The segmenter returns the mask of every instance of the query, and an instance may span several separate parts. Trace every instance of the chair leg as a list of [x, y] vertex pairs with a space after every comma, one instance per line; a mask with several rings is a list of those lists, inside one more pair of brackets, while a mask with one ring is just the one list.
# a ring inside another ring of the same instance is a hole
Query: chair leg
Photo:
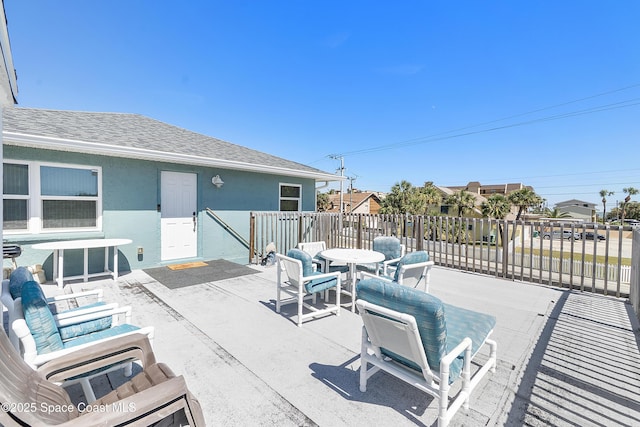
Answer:
[[87, 403], [91, 403], [95, 401], [96, 397], [90, 383], [89, 378], [83, 378], [79, 381], [84, 394], [86, 399], [87, 399]]

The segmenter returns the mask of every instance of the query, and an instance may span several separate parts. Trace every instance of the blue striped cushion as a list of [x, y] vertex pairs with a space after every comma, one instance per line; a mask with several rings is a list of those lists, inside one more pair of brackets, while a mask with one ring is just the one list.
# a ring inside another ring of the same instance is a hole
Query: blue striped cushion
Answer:
[[[88, 334], [110, 328], [112, 323], [112, 316], [110, 315], [101, 318], [67, 326], [63, 326], [58, 329], [62, 340], [68, 340], [80, 336]], [[66, 311], [65, 313], [72, 311], [103, 305], [103, 302], [98, 302]]]
[[[337, 278], [334, 277], [330, 278], [312, 279], [304, 284], [306, 291], [310, 293], [320, 292], [333, 287], [337, 286]], [[314, 272], [309, 276], [312, 277], [323, 273], [319, 272]]]
[[56, 324], [45, 297], [39, 285], [34, 281], [29, 281], [23, 284], [21, 293], [24, 318], [28, 326], [35, 341], [38, 354], [42, 354], [63, 349], [64, 346]]
[[[400, 312], [412, 315], [416, 320], [429, 365], [432, 370], [439, 372], [439, 367], [442, 357], [456, 346], [466, 337], [472, 338], [472, 354], [476, 353], [495, 326], [495, 317], [442, 303], [439, 299], [434, 296], [415, 289], [373, 278], [360, 281], [357, 286], [357, 297], [370, 302]], [[462, 354], [450, 366], [449, 383], [453, 382], [460, 375], [463, 363]], [[383, 349], [385, 354], [414, 369], [420, 370], [416, 364], [393, 353]]]
[[395, 272], [393, 280], [396, 282], [398, 281], [400, 272], [402, 266], [407, 265], [420, 263], [429, 261], [429, 254], [425, 251], [417, 251], [409, 253], [402, 257], [402, 259], [397, 263]]
[[13, 271], [10, 276], [9, 289], [11, 296], [14, 300], [21, 297], [22, 287], [24, 283], [34, 280], [31, 272], [25, 267], [19, 267]]

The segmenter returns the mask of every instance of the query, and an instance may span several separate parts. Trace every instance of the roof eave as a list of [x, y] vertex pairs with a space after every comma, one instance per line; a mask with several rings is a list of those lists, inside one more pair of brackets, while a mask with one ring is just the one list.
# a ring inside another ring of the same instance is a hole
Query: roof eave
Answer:
[[177, 153], [167, 152], [131, 147], [118, 146], [100, 143], [37, 136], [3, 131], [4, 144], [51, 150], [56, 150], [95, 154], [116, 157], [134, 158], [142, 160], [155, 161], [212, 167], [218, 167], [228, 169], [305, 178], [321, 181], [340, 181], [342, 177], [326, 173], [301, 170], [264, 165], [258, 165], [249, 163]]

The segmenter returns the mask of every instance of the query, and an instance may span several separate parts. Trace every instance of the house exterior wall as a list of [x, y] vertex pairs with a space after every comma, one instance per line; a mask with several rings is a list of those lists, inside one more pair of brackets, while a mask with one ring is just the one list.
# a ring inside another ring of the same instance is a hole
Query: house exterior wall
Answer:
[[[52, 273], [52, 252], [32, 249], [31, 245], [43, 242], [76, 239], [103, 238], [127, 238], [133, 240], [132, 244], [119, 247], [119, 270], [125, 271], [162, 265], [160, 253], [161, 228], [160, 223], [160, 177], [162, 171], [187, 172], [197, 174], [197, 187], [198, 259], [223, 259], [244, 264], [249, 260], [248, 249], [220, 225], [205, 209], [209, 208], [248, 241], [250, 211], [279, 211], [279, 183], [302, 185], [301, 205], [303, 211], [315, 211], [315, 181], [310, 179], [204, 167], [58, 151], [44, 150], [4, 145], [4, 161], [17, 160], [48, 162], [64, 164], [88, 165], [102, 168], [102, 230], [86, 232], [50, 232], [35, 234], [5, 234], [5, 240], [22, 245], [23, 253], [17, 261], [21, 265], [42, 264], [49, 279]], [[65, 274], [73, 275], [82, 273], [82, 251], [65, 251]], [[101, 271], [103, 266], [103, 251], [99, 249], [89, 253], [89, 272]], [[219, 174], [225, 183], [220, 189], [211, 184], [211, 178]], [[143, 255], [138, 255], [137, 248], [143, 248]]]

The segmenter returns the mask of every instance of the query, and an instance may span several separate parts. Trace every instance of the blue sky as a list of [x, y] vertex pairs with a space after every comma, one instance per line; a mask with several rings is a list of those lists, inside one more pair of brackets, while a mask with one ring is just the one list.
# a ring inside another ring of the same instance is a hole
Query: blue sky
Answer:
[[18, 76], [18, 106], [51, 109], [135, 113], [332, 172], [340, 165], [331, 155], [343, 155], [346, 174], [360, 190], [386, 191], [403, 179], [420, 186], [427, 180], [443, 186], [479, 181], [484, 184], [520, 182], [531, 186], [551, 204], [573, 198], [600, 204], [599, 189], [614, 191], [607, 208], [624, 198], [623, 187], [640, 187], [640, 2], [633, 0], [612, 1], [332, 1], [168, 1], [4, 0], [14, 61]]

